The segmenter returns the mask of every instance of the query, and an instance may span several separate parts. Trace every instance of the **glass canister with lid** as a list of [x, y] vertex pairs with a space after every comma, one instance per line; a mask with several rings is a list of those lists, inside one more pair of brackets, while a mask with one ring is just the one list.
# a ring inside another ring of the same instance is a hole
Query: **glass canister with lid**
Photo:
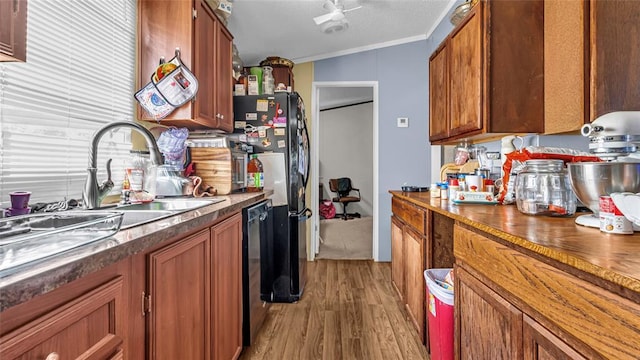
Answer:
[[516, 202], [518, 210], [524, 214], [533, 215], [562, 216], [570, 216], [575, 213], [577, 200], [575, 194], [571, 188], [570, 181], [562, 160], [535, 159], [535, 160], [526, 160], [524, 169], [517, 175], [516, 184]]

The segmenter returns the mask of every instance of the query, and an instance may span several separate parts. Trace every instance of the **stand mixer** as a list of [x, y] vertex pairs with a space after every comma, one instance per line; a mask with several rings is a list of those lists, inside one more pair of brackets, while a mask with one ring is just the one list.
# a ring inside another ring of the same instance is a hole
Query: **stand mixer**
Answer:
[[[589, 124], [584, 125], [581, 129], [581, 134], [589, 139], [589, 152], [601, 158], [605, 162], [578, 162], [568, 164], [571, 186], [578, 199], [593, 212], [593, 215], [583, 215], [576, 218], [576, 224], [600, 228], [599, 213], [599, 196], [623, 192], [640, 193], [640, 111], [622, 111], [613, 112], [601, 116]], [[634, 231], [640, 231], [640, 227], [634, 226]]]

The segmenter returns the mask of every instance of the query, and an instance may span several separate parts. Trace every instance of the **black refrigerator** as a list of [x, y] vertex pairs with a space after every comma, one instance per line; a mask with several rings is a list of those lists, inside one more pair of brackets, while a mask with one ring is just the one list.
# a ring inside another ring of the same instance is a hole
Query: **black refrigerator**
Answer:
[[260, 95], [234, 96], [234, 132], [238, 141], [247, 144], [263, 163], [265, 188], [275, 190], [271, 198], [273, 203], [273, 238], [262, 245], [261, 269], [263, 273], [261, 283], [261, 296], [264, 301], [273, 302], [294, 302], [299, 300], [302, 295], [306, 279], [307, 245], [307, 224], [311, 212], [305, 201], [309, 172], [309, 141], [303, 99], [296, 93], [281, 92], [273, 95]]

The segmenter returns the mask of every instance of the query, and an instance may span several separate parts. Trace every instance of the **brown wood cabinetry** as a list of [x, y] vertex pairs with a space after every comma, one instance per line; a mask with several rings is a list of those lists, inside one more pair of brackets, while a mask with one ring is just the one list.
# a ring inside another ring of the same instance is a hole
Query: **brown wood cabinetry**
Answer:
[[461, 359], [510, 359], [523, 357], [527, 359], [564, 359], [597, 358], [634, 359], [640, 352], [637, 330], [640, 326], [640, 305], [544, 262], [508, 246], [484, 233], [465, 227], [456, 225], [454, 232], [454, 246], [456, 261], [456, 294], [455, 301], [456, 331], [455, 338], [456, 350]]
[[[233, 131], [232, 96], [233, 87], [232, 66], [232, 36], [204, 0], [177, 0], [173, 1], [151, 0], [140, 0], [138, 4], [139, 32], [138, 37], [139, 70], [138, 89], [150, 81], [150, 76], [155, 70], [161, 56], [168, 60], [173, 57], [176, 48], [180, 48], [182, 61], [195, 74], [199, 84], [199, 89], [195, 99], [179, 108], [162, 120], [162, 124], [198, 129], [211, 128], [229, 132]], [[140, 120], [153, 121], [140, 106], [137, 113]]]
[[10, 1], [0, 1], [0, 62], [5, 61], [26, 61], [27, 21], [27, 0], [12, 0]]
[[142, 296], [147, 305], [149, 355], [151, 359], [210, 359], [210, 335], [211, 303], [210, 286], [211, 282], [210, 235], [208, 229], [163, 248], [148, 255], [148, 273], [149, 293]]
[[431, 56], [429, 63], [429, 101], [430, 105], [429, 110], [429, 136], [430, 140], [445, 139], [449, 137], [449, 73], [447, 57], [448, 49], [443, 43]]
[[640, 2], [633, 1], [546, 0], [545, 7], [545, 133], [560, 133], [578, 130], [584, 123], [588, 123], [600, 116], [613, 111], [640, 111], [640, 89], [637, 85], [640, 81], [640, 59], [631, 44], [640, 43]]
[[56, 356], [61, 359], [121, 359], [125, 357], [124, 344], [127, 328], [126, 321], [127, 317], [126, 294], [126, 279], [122, 276], [118, 276], [107, 282], [101, 284], [87, 292], [65, 303], [59, 307], [33, 320], [0, 338], [0, 359], [52, 359]]
[[[482, 1], [475, 6], [430, 58], [430, 82], [430, 91], [437, 91], [430, 95], [430, 123], [430, 142], [437, 144], [455, 143], [460, 138], [476, 139], [497, 136], [509, 133], [535, 133], [544, 131], [543, 2], [539, 0], [525, 1]], [[447, 129], [443, 128], [443, 124], [448, 124]]]
[[392, 283], [405, 305], [408, 315], [425, 344], [429, 349], [426, 310], [426, 286], [424, 276], [424, 270], [431, 268], [448, 268], [453, 267], [453, 244], [452, 240], [453, 226], [453, 220], [441, 215], [394, 196], [392, 200], [391, 236], [392, 246], [391, 262]]
[[426, 323], [424, 308], [425, 304], [425, 284], [423, 273], [426, 267], [426, 261], [425, 250], [427, 246], [427, 223], [426, 219], [427, 211], [407, 202], [393, 197], [392, 202], [392, 277], [394, 285], [405, 305], [408, 315], [423, 341], [425, 337]]
[[225, 360], [238, 358], [242, 350], [242, 234], [242, 214], [238, 214], [211, 228], [212, 261], [212, 290], [213, 294], [212, 303], [212, 332], [213, 338], [212, 347], [213, 359]]
[[213, 226], [158, 250], [148, 255], [148, 292], [143, 295], [147, 306], [147, 336], [149, 347], [148, 353], [151, 359], [209, 359], [224, 360], [237, 359], [242, 349], [242, 247], [242, 217], [239, 213]]

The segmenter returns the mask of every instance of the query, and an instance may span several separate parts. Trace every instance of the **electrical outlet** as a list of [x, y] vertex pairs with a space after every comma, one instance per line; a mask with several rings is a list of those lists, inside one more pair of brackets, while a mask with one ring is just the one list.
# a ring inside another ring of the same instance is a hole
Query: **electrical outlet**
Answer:
[[401, 117], [397, 118], [397, 127], [409, 127], [409, 125], [408, 121], [409, 121], [408, 117]]

